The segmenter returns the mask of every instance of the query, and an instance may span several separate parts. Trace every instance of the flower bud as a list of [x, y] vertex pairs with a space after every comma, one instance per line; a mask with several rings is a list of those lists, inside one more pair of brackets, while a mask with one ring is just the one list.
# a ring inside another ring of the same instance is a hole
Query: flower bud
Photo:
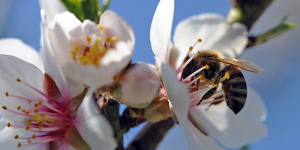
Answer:
[[120, 103], [122, 103], [130, 107], [137, 108], [143, 108], [150, 104], [152, 100], [153, 99], [157, 96], [159, 89], [159, 84], [160, 82], [159, 75], [154, 66], [144, 63], [136, 63], [133, 67], [126, 71], [119, 81], [120, 86], [114, 89], [114, 96], [118, 99]]

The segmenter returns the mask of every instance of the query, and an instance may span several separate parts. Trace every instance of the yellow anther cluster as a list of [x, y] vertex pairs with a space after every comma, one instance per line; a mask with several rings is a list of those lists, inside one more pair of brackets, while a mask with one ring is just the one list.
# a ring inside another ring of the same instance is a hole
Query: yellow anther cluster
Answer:
[[72, 55], [73, 60], [76, 61], [77, 61], [77, 54], [79, 50], [80, 46], [81, 45], [77, 45], [75, 49], [70, 51], [70, 52]]

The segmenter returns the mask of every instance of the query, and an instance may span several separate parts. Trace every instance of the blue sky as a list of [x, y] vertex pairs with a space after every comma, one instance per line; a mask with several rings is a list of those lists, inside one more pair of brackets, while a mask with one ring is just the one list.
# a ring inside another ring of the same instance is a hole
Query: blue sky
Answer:
[[[262, 45], [249, 49], [241, 58], [254, 62], [260, 66], [265, 70], [265, 74], [257, 74], [245, 72], [245, 76], [248, 85], [255, 89], [262, 97], [268, 110], [268, 117], [265, 122], [269, 131], [269, 135], [260, 141], [250, 145], [251, 150], [270, 149], [274, 150], [287, 149], [296, 149], [300, 147], [299, 138], [300, 140], [300, 113], [299, 109], [300, 103], [300, 90], [299, 82], [300, 70], [299, 66], [300, 62], [299, 58], [300, 54], [299, 29], [297, 28], [278, 37]], [[4, 15], [0, 15], [0, 38], [5, 38], [10, 37], [19, 38], [36, 49], [40, 50], [40, 17], [38, 0], [29, 0], [25, 1], [15, 0], [1, 0], [0, 5], [0, 10], [8, 12], [5, 20]], [[111, 9], [117, 12], [129, 22], [135, 31], [136, 39], [136, 45], [133, 57], [133, 61], [141, 61], [150, 63], [154, 63], [154, 56], [151, 50], [149, 35], [150, 27], [153, 15], [159, 0], [112, 0]], [[173, 25], [173, 30], [180, 20], [184, 19], [192, 15], [209, 12], [218, 13], [226, 17], [230, 7], [230, 0], [180, 0], [175, 1], [175, 11]], [[292, 0], [277, 1], [264, 15], [259, 21], [251, 32], [253, 34], [259, 33], [277, 24], [286, 13], [290, 15], [289, 21], [300, 24], [299, 13], [297, 6], [300, 6], [300, 1]], [[170, 133], [159, 148], [160, 150], [169, 149], [187, 149], [188, 147], [183, 130], [176, 126]], [[137, 132], [136, 130], [131, 130], [124, 138], [127, 144]], [[12, 8], [8, 11], [9, 2]], [[2, 31], [1, 24], [4, 24]]]

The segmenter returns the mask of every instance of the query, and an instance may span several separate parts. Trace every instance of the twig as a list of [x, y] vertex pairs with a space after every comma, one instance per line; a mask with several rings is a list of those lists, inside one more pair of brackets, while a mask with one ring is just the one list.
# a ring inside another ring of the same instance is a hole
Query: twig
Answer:
[[[140, 125], [140, 124], [145, 122], [148, 121], [144, 118], [132, 118], [132, 115], [130, 114], [130, 110], [135, 109], [133, 108], [127, 107], [124, 111], [121, 117], [120, 116], [120, 121], [121, 129], [127, 132], [130, 128]], [[140, 110], [142, 109], [138, 109], [136, 110]]]
[[255, 36], [250, 36], [248, 41], [247, 48], [260, 44], [261, 44], [272, 38], [273, 38], [283, 33], [288, 30], [295, 28], [295, 24], [293, 23], [285, 23], [285, 22], [288, 17], [289, 16], [285, 16], [278, 25], [266, 32], [262, 34]]
[[228, 15], [228, 19], [229, 23], [239, 22], [247, 26], [248, 30], [250, 31], [254, 24], [259, 18], [263, 13], [270, 5], [274, 0], [232, 0], [232, 6], [233, 6]]
[[161, 121], [156, 123], [152, 123], [148, 122], [143, 128], [140, 132], [135, 138], [129, 145], [126, 149], [127, 150], [155, 150], [165, 136], [174, 125], [174, 123], [171, 117], [169, 119]]

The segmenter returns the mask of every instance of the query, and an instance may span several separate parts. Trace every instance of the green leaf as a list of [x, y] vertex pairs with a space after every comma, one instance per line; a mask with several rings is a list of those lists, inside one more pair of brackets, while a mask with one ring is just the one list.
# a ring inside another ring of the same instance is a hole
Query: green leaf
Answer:
[[82, 21], [85, 20], [85, 15], [82, 9], [82, 6], [80, 1], [78, 0], [61, 0], [61, 1], [65, 6], [68, 10], [69, 11], [75, 15], [78, 19]]
[[68, 10], [69, 11], [75, 15], [79, 20], [84, 21], [85, 19], [89, 19], [98, 23], [97, 20], [100, 20], [96, 17], [98, 17], [99, 5], [99, 0], [61, 0], [61, 1], [65, 6]]
[[94, 21], [95, 20], [97, 19], [99, 8], [99, 0], [81, 0], [82, 9], [85, 14], [85, 19], [89, 19]]

